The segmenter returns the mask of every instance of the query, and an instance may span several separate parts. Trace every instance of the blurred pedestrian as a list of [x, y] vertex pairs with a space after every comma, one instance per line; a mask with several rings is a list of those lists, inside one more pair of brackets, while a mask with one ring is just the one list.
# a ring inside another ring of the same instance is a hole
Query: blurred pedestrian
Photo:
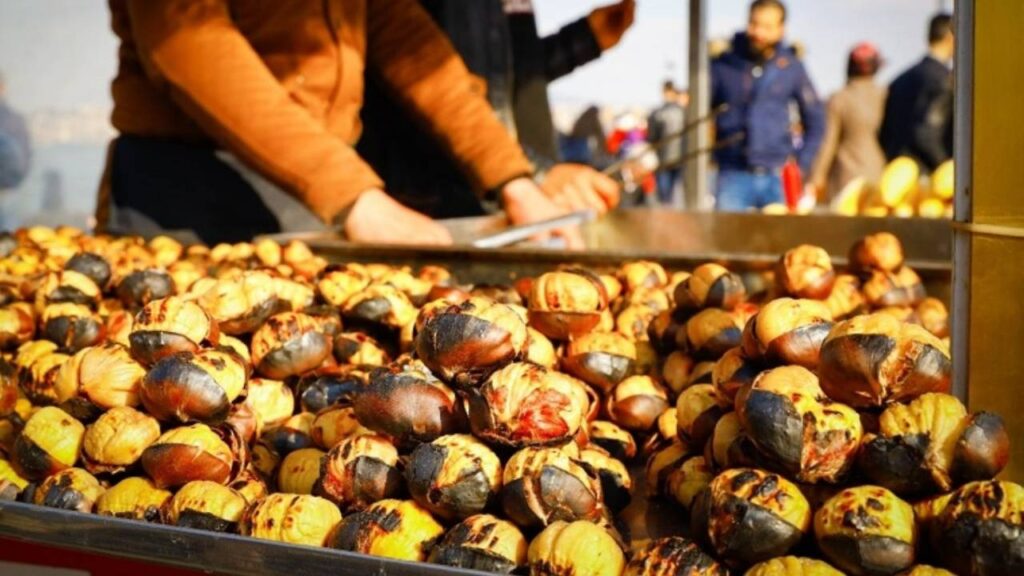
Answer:
[[29, 172], [31, 156], [30, 139], [24, 118], [9, 106], [6, 100], [6, 86], [4, 78], [0, 74], [0, 191], [15, 188], [23, 181]]
[[939, 13], [930, 20], [928, 30], [928, 53], [920, 62], [901, 74], [890, 84], [880, 136], [881, 144], [888, 160], [905, 155], [915, 159], [928, 170], [933, 170], [944, 161], [952, 157], [953, 91], [952, 60], [956, 49], [951, 14]]
[[[716, 136], [720, 142], [730, 141], [715, 152], [719, 171], [716, 183], [716, 208], [721, 211], [741, 211], [784, 202], [780, 172], [787, 159], [794, 156], [803, 174], [807, 174], [820, 146], [825, 127], [824, 109], [804, 67], [790, 47], [783, 44], [787, 8], [780, 0], [755, 0], [750, 7], [747, 30], [736, 34], [729, 50], [711, 63], [711, 98], [713, 107], [727, 103], [728, 109], [716, 119]], [[797, 148], [791, 135], [790, 103], [795, 103], [803, 130], [802, 146]]]
[[672, 138], [664, 143], [656, 150], [659, 168], [655, 174], [656, 182], [656, 195], [658, 203], [663, 206], [671, 206], [674, 202], [675, 188], [680, 179], [682, 169], [680, 165], [683, 156], [684, 140], [682, 136], [676, 136], [685, 127], [685, 110], [680, 101], [680, 92], [671, 80], [666, 80], [662, 87], [663, 103], [649, 115], [647, 139], [654, 145], [670, 137]]
[[657, 160], [650, 152], [646, 129], [638, 116], [628, 110], [616, 117], [614, 128], [608, 138], [607, 148], [622, 164], [619, 173], [623, 181], [621, 207], [635, 207], [645, 205], [649, 196], [654, 192], [655, 184], [652, 171], [656, 168]]
[[875, 82], [875, 77], [882, 63], [881, 55], [873, 44], [865, 42], [855, 46], [849, 55], [847, 67], [848, 83], [830, 98], [827, 109], [827, 125], [824, 140], [810, 177], [810, 181], [820, 201], [828, 201], [841, 191], [848, 182], [860, 176], [869, 182], [878, 182], [885, 165], [885, 157], [878, 140], [887, 90]]
[[574, 123], [570, 132], [564, 139], [564, 144], [562, 151], [564, 161], [585, 164], [599, 170], [604, 169], [614, 161], [606, 148], [606, 135], [600, 117], [600, 109], [594, 105], [589, 105], [579, 116]]

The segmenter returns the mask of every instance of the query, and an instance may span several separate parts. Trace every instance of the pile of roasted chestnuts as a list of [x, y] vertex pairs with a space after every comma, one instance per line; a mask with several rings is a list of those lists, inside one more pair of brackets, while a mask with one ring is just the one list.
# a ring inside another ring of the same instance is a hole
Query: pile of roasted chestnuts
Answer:
[[[300, 242], [185, 247], [170, 238], [117, 238], [39, 227], [0, 236], [0, 498], [75, 511], [493, 572], [559, 576], [752, 575], [1024, 574], [1024, 487], [994, 478], [1007, 464], [1010, 438], [999, 415], [969, 411], [951, 394], [947, 311], [905, 264], [900, 241], [888, 233], [866, 237], [851, 248], [848, 271], [836, 270], [824, 249], [804, 244], [783, 254], [766, 282], [753, 282], [714, 262], [674, 274], [653, 261], [628, 262], [615, 269], [562, 268], [506, 285], [467, 285], [442, 268], [327, 262]], [[634, 538], [622, 512], [642, 498], [673, 502], [660, 512], [677, 516], [678, 533]]]

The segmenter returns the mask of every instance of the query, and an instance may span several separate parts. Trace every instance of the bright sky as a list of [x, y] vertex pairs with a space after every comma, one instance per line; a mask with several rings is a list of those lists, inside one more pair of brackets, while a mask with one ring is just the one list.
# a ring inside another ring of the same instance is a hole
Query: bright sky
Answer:
[[[24, 111], [85, 105], [109, 105], [109, 81], [116, 67], [116, 43], [109, 29], [109, 15], [104, 0], [0, 0], [0, 71], [7, 77], [10, 101]], [[821, 92], [827, 94], [842, 86], [846, 51], [859, 40], [870, 40], [878, 44], [890, 63], [882, 72], [886, 79], [919, 58], [924, 48], [924, 24], [942, 0], [788, 0], [790, 11], [789, 38], [802, 40], [808, 48], [808, 67]], [[668, 74], [683, 81], [686, 67], [686, 0], [638, 0], [638, 20], [620, 46], [599, 61], [552, 85], [552, 100], [571, 103], [593, 102], [618, 105], [642, 105], [656, 102], [661, 82]], [[534, 0], [542, 30], [548, 32], [587, 13], [592, 7], [612, 0]], [[711, 8], [709, 30], [712, 36], [727, 37], [744, 25], [748, 0], [707, 0]]]

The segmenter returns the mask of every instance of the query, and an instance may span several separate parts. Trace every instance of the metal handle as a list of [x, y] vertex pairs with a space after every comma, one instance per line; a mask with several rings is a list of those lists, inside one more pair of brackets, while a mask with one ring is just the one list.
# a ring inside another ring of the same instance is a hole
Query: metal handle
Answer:
[[496, 233], [476, 239], [470, 244], [476, 248], [497, 248], [507, 246], [527, 239], [535, 235], [565, 227], [579, 225], [595, 219], [597, 214], [591, 210], [582, 210], [549, 219], [510, 227]]

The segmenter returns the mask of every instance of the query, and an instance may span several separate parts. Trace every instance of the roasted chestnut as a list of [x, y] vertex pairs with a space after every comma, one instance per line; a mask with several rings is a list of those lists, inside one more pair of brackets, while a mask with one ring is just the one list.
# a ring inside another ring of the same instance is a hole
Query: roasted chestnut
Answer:
[[943, 566], [958, 574], [977, 576], [1008, 576], [1024, 573], [1024, 523], [1021, 518], [1024, 507], [1024, 488], [1013, 482], [993, 481], [971, 482], [954, 492], [941, 513], [935, 521], [933, 546]]
[[842, 572], [835, 569], [825, 562], [815, 559], [792, 556], [784, 556], [759, 563], [749, 568], [744, 576], [844, 576]]
[[851, 248], [849, 255], [849, 264], [852, 270], [859, 271], [879, 270], [888, 272], [897, 270], [903, 265], [904, 257], [902, 244], [896, 236], [887, 232], [879, 232], [865, 237], [857, 241]]
[[56, 389], [63, 392], [52, 400], [62, 402], [68, 399], [58, 397], [65, 393], [69, 396], [76, 394], [90, 403], [101, 409], [109, 409], [121, 406], [135, 407], [139, 402], [138, 392], [140, 384], [146, 373], [146, 369], [133, 359], [127, 349], [118, 344], [109, 342], [100, 346], [85, 348], [77, 353], [61, 367], [57, 377]]
[[624, 462], [630, 461], [636, 456], [637, 448], [635, 441], [630, 433], [612, 422], [598, 420], [588, 423], [590, 442], [600, 447], [606, 451], [613, 457]]
[[685, 324], [685, 315], [680, 313], [675, 310], [665, 310], [660, 312], [649, 322], [647, 327], [648, 333], [648, 339], [659, 353], [668, 354], [675, 350], [677, 334], [682, 329]]
[[861, 486], [844, 490], [827, 501], [815, 514], [814, 525], [815, 536], [820, 550], [830, 562], [852, 576], [894, 574], [914, 564], [917, 538], [913, 508], [884, 488], [873, 486]]
[[329, 538], [329, 544], [333, 548], [377, 556], [410, 561], [425, 561], [430, 550], [444, 532], [443, 528], [428, 512], [413, 501], [386, 499], [373, 504], [363, 511], [345, 517]]
[[298, 311], [304, 309], [313, 304], [315, 296], [313, 288], [302, 282], [276, 276], [272, 276], [272, 282], [275, 293], [278, 299], [278, 309], [286, 311]]
[[743, 428], [737, 412], [729, 412], [718, 419], [711, 437], [705, 448], [705, 459], [707, 463], [718, 469], [723, 469], [742, 466], [747, 463], [736, 462], [736, 456], [740, 455], [738, 444], [745, 438]]
[[81, 304], [65, 303], [47, 305], [42, 312], [42, 323], [41, 336], [57, 344], [62, 351], [73, 353], [86, 347], [99, 343], [104, 337], [104, 325], [99, 318], [87, 307]]
[[618, 333], [591, 332], [580, 337], [571, 339], [566, 347], [561, 364], [565, 371], [605, 393], [609, 393], [615, 385], [631, 375], [634, 371], [636, 358], [636, 346], [632, 341]]
[[574, 436], [585, 423], [590, 403], [585, 386], [579, 381], [569, 376], [527, 363], [513, 363], [492, 374], [481, 388], [469, 391], [468, 406], [470, 424], [474, 434], [485, 441], [515, 447], [564, 443]]
[[78, 421], [59, 408], [53, 407], [44, 407], [36, 411], [28, 420], [15, 441], [11, 457], [11, 462], [21, 476], [29, 480], [40, 480], [75, 465], [78, 459], [86, 428]]
[[378, 326], [393, 329], [399, 329], [413, 324], [416, 320], [417, 310], [405, 293], [388, 284], [372, 284], [365, 289], [356, 293], [347, 300], [342, 310], [343, 316], [348, 320], [373, 326]]
[[501, 464], [498, 458], [486, 445], [469, 435], [459, 434], [440, 437], [429, 443], [420, 444], [412, 453], [405, 470], [405, 476], [411, 496], [422, 506], [438, 517], [449, 520], [463, 519], [483, 511], [497, 495], [501, 485]]
[[271, 447], [278, 455], [284, 456], [295, 450], [310, 447], [315, 444], [312, 434], [312, 427], [315, 420], [315, 414], [304, 412], [290, 417], [279, 425], [268, 429], [263, 434], [261, 439]]
[[690, 454], [690, 447], [683, 441], [677, 439], [666, 446], [662, 447], [648, 458], [645, 469], [645, 478], [648, 494], [667, 494], [667, 480], [670, 473], [681, 465]]
[[922, 300], [915, 309], [915, 315], [919, 324], [939, 339], [949, 336], [949, 315], [946, 307], [941, 300], [929, 297]]
[[677, 431], [680, 438], [690, 444], [696, 446], [702, 446], [712, 434], [718, 420], [730, 408], [728, 400], [719, 396], [712, 384], [697, 384], [689, 387], [682, 392], [677, 399], [676, 405]]
[[116, 294], [128, 309], [140, 309], [153, 301], [166, 298], [174, 294], [174, 282], [170, 275], [165, 272], [153, 269], [145, 269], [131, 272], [117, 282]]
[[688, 510], [691, 508], [694, 498], [709, 485], [714, 476], [712, 469], [703, 456], [696, 456], [684, 460], [679, 466], [668, 473], [665, 482], [666, 496], [672, 499]]
[[823, 301], [830, 312], [834, 320], [839, 320], [862, 313], [866, 310], [866, 303], [860, 288], [860, 282], [857, 277], [849, 274], [843, 274], [837, 276], [830, 293]]
[[510, 307], [483, 298], [473, 297], [457, 305], [436, 302], [424, 308], [417, 321], [416, 350], [420, 359], [444, 381], [463, 388], [477, 385], [495, 371], [511, 362], [523, 359], [526, 353], [528, 335], [526, 325]]
[[835, 482], [841, 479], [853, 464], [863, 433], [860, 417], [853, 409], [830, 400], [823, 392], [814, 374], [801, 366], [786, 366], [761, 373], [754, 381], [751, 387], [742, 391], [736, 398], [736, 409], [745, 430], [756, 447], [783, 471], [806, 483]]
[[883, 313], [856, 317], [836, 324], [822, 345], [818, 372], [823, 390], [833, 399], [856, 408], [866, 408], [914, 398], [926, 392], [949, 392], [951, 376], [951, 363], [947, 345], [919, 326], [903, 323]]
[[496, 573], [509, 574], [526, 564], [527, 556], [527, 543], [521, 532], [514, 524], [487, 514], [479, 514], [467, 518], [449, 530], [442, 540], [432, 550], [428, 561], [437, 564]]
[[677, 395], [683, 391], [689, 384], [690, 376], [695, 364], [692, 358], [680, 351], [672, 351], [665, 359], [662, 365], [661, 372], [662, 380], [672, 393], [673, 395]]
[[909, 570], [900, 573], [900, 576], [955, 576], [953, 573], [946, 570], [925, 565], [916, 565]]
[[32, 500], [36, 505], [88, 513], [92, 512], [97, 500], [102, 494], [104, 490], [96, 478], [82, 468], [68, 468], [46, 478], [34, 492]]
[[659, 310], [654, 309], [645, 305], [635, 304], [629, 304], [615, 315], [615, 331], [636, 343], [649, 341], [649, 329], [651, 324], [659, 314]]
[[333, 350], [335, 359], [341, 364], [372, 366], [381, 366], [386, 364], [390, 361], [389, 356], [382, 346], [371, 337], [365, 334], [356, 332], [345, 332], [337, 335], [333, 341]]
[[828, 253], [823, 248], [813, 245], [803, 244], [786, 251], [782, 256], [775, 267], [775, 282], [779, 292], [796, 298], [823, 300], [831, 293], [836, 276]]
[[131, 353], [137, 360], [146, 365], [152, 365], [163, 358], [179, 352], [196, 352], [203, 343], [216, 343], [218, 334], [216, 324], [205, 310], [196, 302], [175, 296], [153, 301], [144, 307], [135, 320], [129, 339]]
[[398, 468], [398, 453], [394, 445], [384, 437], [372, 435], [360, 435], [349, 438], [331, 449], [323, 459], [313, 493], [327, 498], [336, 504], [346, 513], [361, 510], [373, 502], [398, 496], [402, 489], [402, 478]]
[[[428, 281], [419, 278], [413, 275], [408, 267], [394, 268], [377, 278], [377, 282], [395, 287], [406, 295], [415, 306], [421, 306], [427, 302], [427, 297], [433, 285]], [[496, 286], [493, 300], [498, 300], [503, 287]], [[492, 297], [482, 290], [472, 295], [476, 296], [481, 295], [490, 298]], [[518, 295], [512, 290], [508, 289], [514, 296], [518, 301]]]
[[531, 543], [528, 550], [528, 559], [531, 576], [560, 576], [569, 575], [616, 576], [622, 574], [625, 564], [625, 557], [615, 538], [604, 528], [593, 523], [585, 521], [556, 521], [545, 528]]
[[29, 304], [21, 302], [16, 302], [0, 307], [0, 351], [14, 348], [30, 341], [35, 332], [35, 324], [33, 312]]
[[327, 453], [315, 448], [304, 448], [290, 452], [285, 456], [279, 467], [277, 482], [278, 489], [282, 492], [292, 494], [312, 494], [315, 485], [320, 474], [321, 464]]
[[778, 475], [756, 469], [737, 468], [721, 472], [694, 501], [691, 516], [693, 533], [698, 540], [709, 545], [717, 557], [733, 567], [752, 564], [785, 554], [799, 541], [810, 526], [811, 514], [809, 504], [796, 485]]
[[660, 264], [650, 261], [634, 261], [623, 264], [618, 271], [618, 276], [622, 281], [625, 288], [626, 292], [632, 292], [642, 288], [656, 288], [665, 286], [669, 280], [666, 271]]
[[241, 534], [259, 539], [314, 546], [324, 546], [328, 537], [334, 528], [341, 522], [342, 516], [337, 507], [328, 501], [314, 495], [272, 494], [248, 508], [241, 519]]
[[140, 458], [144, 450], [160, 437], [160, 427], [155, 419], [130, 407], [114, 407], [103, 414], [86, 429], [83, 441], [83, 460], [87, 469], [92, 473], [109, 472], [119, 472], [132, 465]]
[[430, 441], [442, 435], [460, 432], [464, 427], [465, 417], [460, 403], [454, 392], [434, 377], [421, 362], [414, 361], [404, 364], [395, 363], [390, 367], [376, 370], [365, 389], [353, 397], [352, 403], [357, 421], [371, 430], [394, 437], [400, 445], [407, 446]]
[[718, 308], [726, 310], [731, 310], [744, 301], [746, 297], [745, 287], [739, 275], [732, 273], [722, 266], [714, 263], [707, 263], [697, 267], [690, 276], [679, 283], [676, 287], [674, 293], [674, 301], [677, 307], [687, 310], [696, 310], [708, 308]]
[[747, 322], [742, 338], [744, 354], [750, 358], [762, 360], [770, 364], [792, 364], [814, 369], [818, 365], [821, 346], [833, 325], [831, 314], [827, 306], [818, 300], [779, 298], [764, 305], [756, 315]]
[[991, 479], [1003, 469], [1009, 458], [1009, 437], [1001, 418], [996, 414], [980, 412], [969, 415], [958, 399], [946, 394], [927, 393], [906, 404], [892, 404], [879, 417], [879, 434], [866, 440], [860, 454], [859, 463], [862, 473], [872, 481], [901, 495], [919, 495], [937, 492], [946, 492], [956, 486], [970, 481]]
[[324, 300], [335, 307], [341, 307], [353, 296], [368, 287], [371, 281], [371, 277], [365, 267], [359, 264], [352, 263], [336, 267], [329, 267], [317, 282], [317, 291]]
[[335, 405], [327, 408], [318, 413], [312, 423], [311, 434], [315, 444], [323, 449], [328, 450], [354, 434], [361, 433], [370, 433], [368, 429], [362, 427], [354, 415], [354, 410], [351, 406]]
[[95, 511], [98, 515], [115, 517], [157, 523], [162, 522], [161, 514], [163, 509], [172, 496], [171, 492], [156, 488], [150, 480], [140, 477], [129, 477], [121, 481], [103, 493], [96, 502]]
[[218, 349], [205, 349], [194, 354], [186, 352], [163, 358], [152, 367], [143, 380], [139, 389], [139, 395], [143, 404], [152, 415], [163, 421], [218, 423], [226, 418], [231, 404], [244, 390], [247, 377], [245, 363], [234, 354]]
[[237, 463], [231, 447], [215, 431], [203, 424], [195, 424], [190, 426], [171, 429], [159, 437], [157, 441], [144, 450], [141, 459], [142, 467], [158, 488], [178, 487], [194, 480], [208, 480], [224, 485], [232, 476]]
[[554, 347], [549, 339], [541, 333], [532, 327], [528, 327], [528, 338], [526, 356], [526, 361], [551, 369], [555, 368], [557, 357]]
[[[21, 386], [24, 393], [31, 401], [37, 404], [61, 404], [73, 398], [76, 394], [75, 382], [60, 377], [64, 367], [71, 363], [72, 357], [59, 352], [49, 351], [39, 347], [39, 355], [19, 353], [15, 364], [22, 367]], [[18, 351], [23, 351], [27, 347], [23, 346]]]
[[729, 349], [715, 364], [711, 376], [713, 387], [719, 398], [730, 403], [734, 401], [737, 394], [741, 389], [750, 385], [754, 379], [764, 368], [763, 364], [746, 356], [741, 347]]
[[277, 305], [277, 298], [270, 275], [256, 271], [247, 271], [235, 277], [204, 281], [192, 287], [191, 291], [198, 296], [197, 302], [209, 313], [221, 331], [227, 334], [243, 334], [253, 332], [271, 316]]
[[648, 376], [633, 376], [624, 380], [613, 389], [607, 398], [606, 409], [611, 420], [618, 425], [630, 431], [643, 432], [651, 430], [654, 426], [658, 417], [670, 406], [667, 393], [654, 379]]
[[308, 412], [316, 413], [331, 405], [338, 403], [351, 404], [351, 400], [355, 392], [363, 390], [368, 382], [368, 373], [362, 370], [347, 367], [342, 369], [335, 368], [319, 370], [300, 377], [295, 387], [302, 409]]
[[98, 303], [101, 297], [101, 289], [89, 276], [72, 270], [63, 270], [58, 272], [52, 272], [45, 277], [35, 291], [35, 299], [36, 311], [41, 312], [50, 304], [66, 303], [83, 305], [88, 308], [93, 307]]
[[620, 512], [630, 503], [633, 482], [628, 470], [622, 462], [612, 457], [602, 449], [592, 447], [580, 450], [579, 460], [590, 466], [597, 474], [601, 482], [603, 501], [608, 510], [614, 513]]
[[64, 271], [73, 271], [87, 277], [101, 290], [105, 290], [108, 286], [111, 280], [112, 272], [110, 265], [103, 257], [95, 253], [87, 252], [81, 252], [71, 257], [64, 265]]
[[896, 306], [917, 306], [926, 296], [925, 288], [920, 278], [911, 268], [904, 266], [893, 272], [873, 271], [863, 284], [863, 292], [866, 302], [873, 308], [878, 308]]
[[637, 550], [625, 568], [624, 576], [728, 576], [728, 570], [713, 558], [702, 551], [697, 544], [686, 538], [675, 536], [652, 540]]
[[524, 529], [545, 526], [557, 520], [596, 519], [604, 512], [600, 478], [590, 467], [566, 450], [555, 448], [524, 448], [512, 456], [506, 464], [503, 474], [502, 506], [508, 518]]
[[689, 377], [688, 385], [703, 384], [713, 384], [713, 372], [716, 362], [714, 361], [703, 361], [697, 363], [694, 365]]
[[259, 440], [252, 444], [251, 453], [251, 466], [252, 470], [256, 471], [265, 482], [270, 482], [277, 478], [277, 473], [281, 460], [280, 454], [271, 446], [266, 441]]
[[245, 403], [249, 405], [256, 414], [259, 422], [258, 429], [260, 434], [263, 428], [272, 428], [280, 425], [295, 413], [295, 398], [291, 388], [281, 381], [259, 378], [252, 378], [247, 382]]
[[0, 458], [0, 501], [11, 500], [16, 500], [23, 490], [29, 485], [29, 481], [18, 474], [9, 461]]
[[677, 334], [677, 343], [695, 359], [716, 360], [731, 348], [740, 345], [743, 325], [736, 316], [724, 310], [717, 308], [708, 308], [699, 312], [688, 320], [684, 329]]
[[274, 379], [281, 379], [306, 372], [319, 366], [331, 353], [331, 343], [328, 337], [321, 331], [319, 323], [312, 317], [303, 313], [285, 312], [273, 316], [256, 331], [252, 339], [252, 360], [257, 370], [261, 375]]
[[236, 532], [246, 507], [246, 500], [235, 490], [211, 481], [192, 481], [181, 487], [167, 505], [165, 523], [172, 525], [216, 532]]
[[529, 300], [529, 321], [532, 326], [548, 337], [554, 340], [566, 340], [571, 336], [584, 334], [596, 326], [600, 319], [601, 312], [607, 308], [609, 301], [605, 288], [599, 277], [585, 269], [567, 269], [541, 275], [532, 283]]

